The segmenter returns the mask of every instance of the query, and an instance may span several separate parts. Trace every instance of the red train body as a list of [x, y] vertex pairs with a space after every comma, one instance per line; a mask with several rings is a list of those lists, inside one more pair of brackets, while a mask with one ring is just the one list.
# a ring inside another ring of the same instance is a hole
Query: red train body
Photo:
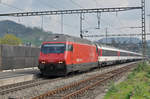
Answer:
[[38, 66], [40, 70], [43, 75], [52, 76], [56, 76], [65, 75], [71, 72], [78, 71], [85, 71], [95, 67], [113, 64], [116, 63], [128, 62], [131, 61], [143, 59], [141, 54], [123, 50], [109, 47], [107, 47], [95, 44], [88, 40], [83, 39], [66, 35], [60, 34], [52, 34], [54, 35], [50, 35], [49, 39], [44, 42], [43, 41], [39, 58], [39, 66]]
[[83, 71], [88, 69], [92, 67], [96, 67], [98, 64], [98, 58], [97, 49], [95, 45], [91, 42], [90, 41], [77, 38], [68, 36], [67, 37], [64, 35], [59, 34], [51, 36], [49, 40], [45, 42], [43, 42], [41, 49], [39, 60], [39, 69], [41, 70], [42, 74], [47, 75], [53, 76], [60, 75], [65, 75], [71, 72], [76, 71]]

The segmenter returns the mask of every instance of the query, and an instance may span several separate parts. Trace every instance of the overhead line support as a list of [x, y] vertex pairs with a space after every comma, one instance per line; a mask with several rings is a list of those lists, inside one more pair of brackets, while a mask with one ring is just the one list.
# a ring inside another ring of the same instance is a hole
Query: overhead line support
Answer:
[[[107, 37], [116, 36], [141, 36], [143, 34], [111, 34], [107, 35]], [[104, 35], [85, 35], [82, 37], [106, 37], [106, 34], [102, 34]], [[145, 34], [148, 35], [150, 35], [150, 33]]]
[[142, 15], [141, 13], [142, 17], [142, 49], [143, 57], [147, 56], [146, 55], [146, 32], [145, 28], [146, 30], [145, 23], [145, 0], [141, 0], [141, 4], [142, 10], [141, 8]]
[[[46, 11], [32, 12], [28, 12], [16, 13], [12, 13], [0, 14], [0, 16], [11, 16], [18, 17], [31, 16], [35, 16], [50, 15], [56, 15], [71, 14], [78, 14], [82, 15], [84, 13], [92, 13], [107, 12], [114, 12], [125, 11], [137, 9], [141, 9], [142, 15], [142, 44], [143, 54], [143, 58], [146, 54], [146, 39], [145, 24], [145, 0], [141, 0], [141, 4], [142, 3], [140, 7], [124, 7], [108, 8], [103, 8], [87, 9], [80, 9], [68, 10], [64, 10], [50, 11]], [[82, 37], [80, 38], [83, 38], [82, 33], [82, 27], [80, 31], [81, 32], [80, 36]], [[80, 21], [82, 22], [81, 18]], [[80, 23], [81, 25], [83, 24], [81, 23]]]
[[141, 7], [118, 7], [114, 8], [102, 8], [88, 9], [82, 9], [68, 10], [64, 10], [50, 11], [46, 11], [32, 12], [28, 12], [16, 13], [12, 13], [0, 14], [0, 16], [12, 16], [17, 17], [30, 16], [34, 16], [49, 15], [53, 15], [68, 14], [74, 14], [87, 13], [91, 13], [106, 12], [113, 12], [124, 11], [136, 9], [141, 9]]
[[82, 25], [82, 19], [83, 21], [82, 17], [82, 13], [80, 13], [80, 37], [83, 38], [83, 34]]

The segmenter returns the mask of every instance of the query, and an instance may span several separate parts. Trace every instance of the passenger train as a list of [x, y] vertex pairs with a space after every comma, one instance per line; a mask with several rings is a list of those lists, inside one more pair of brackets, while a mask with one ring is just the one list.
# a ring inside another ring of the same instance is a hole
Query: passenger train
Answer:
[[39, 65], [38, 67], [43, 75], [48, 76], [59, 76], [66, 75], [69, 73], [79, 71], [84, 71], [89, 70], [92, 68], [110, 65], [112, 64], [128, 62], [132, 61], [141, 60], [142, 58], [142, 54], [137, 53], [119, 49], [111, 47], [105, 46], [100, 45], [92, 42], [88, 40], [70, 36], [62, 34], [54, 34], [49, 36], [47, 40], [44, 41], [41, 47], [41, 50], [39, 58]]

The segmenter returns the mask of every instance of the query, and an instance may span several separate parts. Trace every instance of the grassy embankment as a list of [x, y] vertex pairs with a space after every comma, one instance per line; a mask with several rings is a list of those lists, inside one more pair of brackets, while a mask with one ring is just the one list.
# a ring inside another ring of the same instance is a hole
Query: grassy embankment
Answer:
[[145, 63], [144, 64], [140, 63], [137, 68], [132, 71], [128, 76], [126, 80], [117, 85], [111, 84], [110, 88], [106, 94], [104, 98], [105, 99], [150, 99], [150, 65]]

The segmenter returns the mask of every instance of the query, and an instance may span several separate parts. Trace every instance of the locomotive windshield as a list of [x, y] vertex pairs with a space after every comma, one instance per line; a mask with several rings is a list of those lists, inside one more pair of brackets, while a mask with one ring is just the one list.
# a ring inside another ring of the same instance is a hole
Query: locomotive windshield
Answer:
[[57, 43], [53, 44], [46, 44], [42, 45], [41, 52], [45, 54], [54, 53], [64, 53], [64, 52], [66, 48], [65, 44]]

